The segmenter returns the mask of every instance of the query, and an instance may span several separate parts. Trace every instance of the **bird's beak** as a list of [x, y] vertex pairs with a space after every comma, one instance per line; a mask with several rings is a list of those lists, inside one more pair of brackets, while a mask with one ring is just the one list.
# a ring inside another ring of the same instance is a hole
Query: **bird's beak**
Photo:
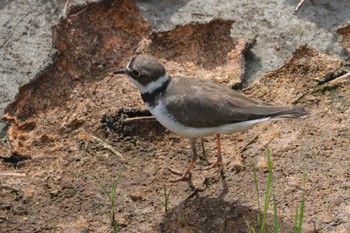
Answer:
[[114, 73], [112, 74], [127, 74], [127, 69], [125, 68], [120, 69], [112, 72]]

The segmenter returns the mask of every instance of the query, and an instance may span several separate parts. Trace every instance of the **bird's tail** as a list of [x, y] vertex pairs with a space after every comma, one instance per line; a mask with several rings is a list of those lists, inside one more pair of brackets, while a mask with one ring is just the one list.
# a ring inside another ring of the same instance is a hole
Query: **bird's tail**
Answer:
[[305, 108], [301, 106], [292, 106], [292, 107], [282, 110], [273, 114], [270, 119], [276, 120], [283, 119], [297, 118], [304, 117], [310, 114], [309, 113], [309, 112], [305, 110]]

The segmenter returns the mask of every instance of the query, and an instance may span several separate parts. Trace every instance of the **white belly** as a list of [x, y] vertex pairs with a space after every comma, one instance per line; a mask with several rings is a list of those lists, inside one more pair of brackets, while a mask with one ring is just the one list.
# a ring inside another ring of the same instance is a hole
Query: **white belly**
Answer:
[[150, 107], [149, 109], [153, 116], [165, 127], [178, 135], [190, 138], [194, 138], [203, 137], [216, 134], [228, 134], [236, 132], [242, 131], [255, 125], [256, 124], [270, 120], [270, 118], [266, 118], [237, 123], [230, 124], [217, 127], [199, 128], [189, 127], [182, 124], [175, 120], [173, 116], [169, 114], [165, 107], [161, 101], [159, 101], [155, 108]]

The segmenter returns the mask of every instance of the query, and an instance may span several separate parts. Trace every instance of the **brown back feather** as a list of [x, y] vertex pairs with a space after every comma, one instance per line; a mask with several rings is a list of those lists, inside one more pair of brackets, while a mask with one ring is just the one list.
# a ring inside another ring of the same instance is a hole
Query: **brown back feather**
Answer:
[[203, 80], [192, 78], [172, 77], [168, 89], [162, 96], [164, 103], [167, 107], [168, 112], [172, 115], [182, 124], [188, 126], [197, 128], [202, 127], [214, 127], [251, 120], [266, 118], [296, 118], [307, 114], [303, 107], [281, 106], [276, 106], [252, 99], [226, 86], [215, 83], [207, 80]]

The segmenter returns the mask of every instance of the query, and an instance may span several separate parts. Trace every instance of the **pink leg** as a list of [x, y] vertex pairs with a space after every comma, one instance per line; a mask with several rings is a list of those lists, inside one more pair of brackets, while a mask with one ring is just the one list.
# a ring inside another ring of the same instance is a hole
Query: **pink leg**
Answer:
[[185, 171], [184, 173], [174, 170], [169, 168], [169, 171], [176, 175], [180, 176], [179, 178], [173, 179], [169, 181], [172, 182], [185, 181], [190, 180], [191, 176], [191, 171], [195, 162], [193, 161], [191, 161], [189, 165]]
[[169, 168], [169, 171], [176, 175], [180, 176], [180, 177], [169, 181], [172, 182], [185, 181], [190, 179], [191, 177], [191, 172], [196, 161], [198, 156], [197, 155], [195, 143], [195, 139], [190, 139], [192, 152], [192, 157], [191, 161], [189, 165], [185, 171], [186, 172], [180, 172]]
[[216, 167], [220, 167], [219, 168], [222, 173], [224, 171], [222, 155], [221, 154], [221, 145], [220, 134], [217, 134], [216, 137], [217, 143], [217, 147], [218, 153], [216, 162], [215, 162], [208, 166], [200, 169], [201, 170], [209, 170]]

